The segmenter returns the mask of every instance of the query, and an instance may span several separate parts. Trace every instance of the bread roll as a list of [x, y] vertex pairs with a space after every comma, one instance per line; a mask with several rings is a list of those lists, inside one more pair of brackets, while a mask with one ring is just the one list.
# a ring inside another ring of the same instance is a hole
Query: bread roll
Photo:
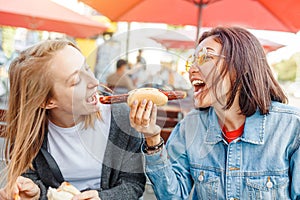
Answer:
[[60, 187], [56, 189], [54, 188], [49, 187], [47, 194], [48, 200], [70, 200], [72, 199], [74, 195], [80, 194], [80, 191], [72, 185], [71, 184], [67, 182], [63, 182], [60, 186]]
[[158, 90], [159, 89], [153, 88], [141, 88], [130, 91], [128, 94], [129, 94], [127, 101], [128, 105], [131, 106], [134, 101], [137, 100], [138, 100], [139, 103], [144, 99], [150, 100], [155, 104], [158, 106], [162, 106], [166, 104], [168, 100], [168, 97], [163, 93]]

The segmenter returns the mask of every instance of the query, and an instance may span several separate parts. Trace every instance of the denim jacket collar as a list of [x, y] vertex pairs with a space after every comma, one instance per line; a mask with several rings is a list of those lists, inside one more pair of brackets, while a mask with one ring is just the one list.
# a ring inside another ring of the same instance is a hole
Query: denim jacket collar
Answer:
[[[266, 119], [266, 115], [261, 115], [258, 109], [252, 116], [246, 118], [246, 120], [243, 134], [240, 139], [245, 142], [251, 143], [254, 144], [264, 144], [265, 123]], [[208, 144], [215, 144], [219, 142], [223, 141], [222, 131], [218, 122], [218, 118], [214, 109], [210, 108], [208, 112], [209, 112], [208, 117], [208, 124], [207, 133], [205, 141]]]

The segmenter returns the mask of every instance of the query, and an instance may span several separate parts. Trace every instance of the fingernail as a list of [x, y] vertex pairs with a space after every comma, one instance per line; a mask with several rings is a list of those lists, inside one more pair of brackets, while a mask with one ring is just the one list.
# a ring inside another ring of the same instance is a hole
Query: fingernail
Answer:
[[136, 100], [134, 100], [133, 104], [136, 105], [137, 105], [138, 101]]
[[145, 105], [147, 101], [145, 98], [142, 102], [143, 105]]
[[16, 200], [20, 200], [21, 199], [19, 195], [20, 194], [14, 194], [14, 195], [13, 199]]

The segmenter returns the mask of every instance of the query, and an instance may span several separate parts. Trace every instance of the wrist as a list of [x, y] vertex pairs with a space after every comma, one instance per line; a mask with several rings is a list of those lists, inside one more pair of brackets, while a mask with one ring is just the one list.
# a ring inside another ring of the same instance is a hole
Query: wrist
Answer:
[[161, 142], [161, 138], [159, 133], [153, 136], [149, 137], [146, 138], [146, 142], [147, 146], [153, 146], [157, 145]]
[[145, 143], [145, 147], [144, 152], [148, 154], [153, 154], [158, 152], [161, 151], [164, 145], [164, 141], [162, 137], [159, 137], [159, 143], [155, 144], [156, 145], [151, 145], [146, 142]]
[[146, 141], [145, 146], [146, 151], [151, 151], [156, 150], [162, 147], [164, 143], [164, 141], [162, 137], [160, 137], [159, 143], [158, 143], [154, 145], [149, 145]]

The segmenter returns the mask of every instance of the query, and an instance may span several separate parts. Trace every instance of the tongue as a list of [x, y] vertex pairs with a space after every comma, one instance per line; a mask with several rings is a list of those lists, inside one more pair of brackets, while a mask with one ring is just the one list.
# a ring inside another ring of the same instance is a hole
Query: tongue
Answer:
[[195, 92], [199, 91], [202, 87], [203, 86], [195, 85], [194, 88], [194, 92]]

